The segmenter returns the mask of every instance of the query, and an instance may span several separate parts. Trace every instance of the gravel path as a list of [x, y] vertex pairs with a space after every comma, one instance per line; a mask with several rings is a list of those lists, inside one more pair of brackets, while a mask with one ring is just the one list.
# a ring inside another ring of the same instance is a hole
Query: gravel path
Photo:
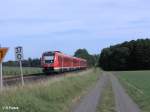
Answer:
[[100, 75], [100, 78], [97, 83], [95, 87], [91, 89], [87, 95], [82, 98], [78, 104], [73, 107], [72, 112], [96, 112], [96, 108], [98, 103], [99, 103], [100, 97], [102, 93], [102, 91], [105, 87], [107, 84], [106, 84], [108, 81], [108, 77], [104, 72], [101, 77]]
[[128, 95], [125, 91], [121, 84], [120, 84], [118, 80], [112, 73], [108, 72], [104, 72], [98, 81], [95, 87], [90, 90], [89, 93], [82, 98], [80, 100], [73, 108], [71, 112], [96, 112], [97, 106], [99, 102], [101, 99], [101, 95], [103, 90], [106, 86], [109, 80], [109, 77], [112, 83], [112, 86], [115, 97], [116, 112], [141, 112], [141, 111], [137, 105], [137, 104], [133, 102], [133, 101]]
[[133, 101], [127, 94], [121, 85], [116, 77], [111, 73], [108, 74], [110, 74], [110, 78], [112, 82], [113, 92], [114, 90], [115, 98], [116, 108], [117, 112], [140, 112], [140, 109], [138, 107]]

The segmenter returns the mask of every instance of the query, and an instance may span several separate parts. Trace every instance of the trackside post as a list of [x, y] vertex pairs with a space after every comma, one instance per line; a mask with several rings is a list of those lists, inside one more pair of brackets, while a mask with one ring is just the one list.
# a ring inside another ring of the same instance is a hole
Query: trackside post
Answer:
[[0, 64], [0, 88], [2, 91], [3, 87], [3, 80], [2, 67], [2, 61]]
[[24, 85], [24, 81], [23, 74], [22, 65], [22, 61], [20, 61], [20, 67], [21, 75], [21, 79], [22, 85]]
[[24, 82], [23, 73], [22, 67], [23, 53], [23, 47], [19, 46], [15, 48], [15, 53], [16, 61], [18, 61], [20, 66], [20, 68], [21, 80], [22, 86], [24, 86]]
[[8, 48], [1, 48], [0, 46], [0, 89], [2, 92], [3, 88], [3, 70], [2, 63], [5, 56], [8, 50]]

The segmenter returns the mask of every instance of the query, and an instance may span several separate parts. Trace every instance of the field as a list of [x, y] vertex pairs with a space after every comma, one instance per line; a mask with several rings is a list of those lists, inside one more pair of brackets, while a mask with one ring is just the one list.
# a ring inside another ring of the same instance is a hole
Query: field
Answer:
[[118, 77], [119, 77], [120, 81], [122, 82], [126, 89], [129, 94], [139, 106], [142, 110], [144, 112], [150, 112], [150, 71], [126, 71], [124, 72], [116, 72]]
[[72, 103], [73, 103], [78, 99], [80, 95], [81, 95], [92, 85], [97, 81], [100, 73], [100, 71], [95, 72], [92, 70], [87, 70], [89, 71], [85, 71], [78, 73], [71, 73], [65, 77], [60, 77], [56, 79], [46, 81], [42, 81], [38, 83], [29, 84], [22, 88], [23, 87], [16, 87], [4, 90], [4, 91], [0, 93], [0, 112], [4, 111], [11, 112], [13, 111], [10, 109], [6, 109], [9, 107], [16, 107], [20, 109], [14, 111], [17, 112], [69, 112]]
[[[20, 68], [18, 67], [3, 67], [3, 72], [4, 76], [9, 76], [20, 75]], [[23, 67], [23, 72], [25, 75], [30, 74], [42, 73], [42, 68], [30, 67]]]

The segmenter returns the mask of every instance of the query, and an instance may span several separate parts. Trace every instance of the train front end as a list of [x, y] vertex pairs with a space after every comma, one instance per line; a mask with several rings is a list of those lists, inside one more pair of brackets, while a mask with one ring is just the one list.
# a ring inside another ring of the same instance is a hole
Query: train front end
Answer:
[[50, 73], [54, 72], [55, 60], [55, 52], [46, 52], [44, 53], [43, 53], [41, 61], [41, 64], [43, 68], [43, 72], [46, 73]]

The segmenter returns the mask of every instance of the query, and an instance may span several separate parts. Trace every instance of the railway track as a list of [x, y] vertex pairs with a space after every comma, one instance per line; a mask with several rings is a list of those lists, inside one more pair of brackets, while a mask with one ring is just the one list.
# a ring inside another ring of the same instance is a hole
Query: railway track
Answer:
[[[43, 73], [36, 74], [24, 75], [24, 80], [25, 84], [32, 82], [40, 81], [43, 80], [47, 80], [51, 78], [62, 77], [70, 73], [79, 72], [83, 71], [81, 70], [79, 71], [75, 71], [62, 73], [56, 74], [55, 73], [53, 74], [47, 75]], [[8, 77], [4, 77], [3, 80], [3, 85], [6, 86], [12, 86], [21, 84], [21, 76], [19, 75], [20, 76]]]
[[[3, 81], [4, 86], [11, 86], [19, 84], [21, 84], [21, 76], [20, 75], [18, 76], [9, 77], [5, 77], [4, 76]], [[28, 82], [31, 81], [29, 82], [34, 81], [38, 81], [36, 80], [45, 79], [43, 78], [47, 76], [43, 73], [38, 73], [40, 74], [36, 74], [24, 75], [24, 80], [26, 84]]]

